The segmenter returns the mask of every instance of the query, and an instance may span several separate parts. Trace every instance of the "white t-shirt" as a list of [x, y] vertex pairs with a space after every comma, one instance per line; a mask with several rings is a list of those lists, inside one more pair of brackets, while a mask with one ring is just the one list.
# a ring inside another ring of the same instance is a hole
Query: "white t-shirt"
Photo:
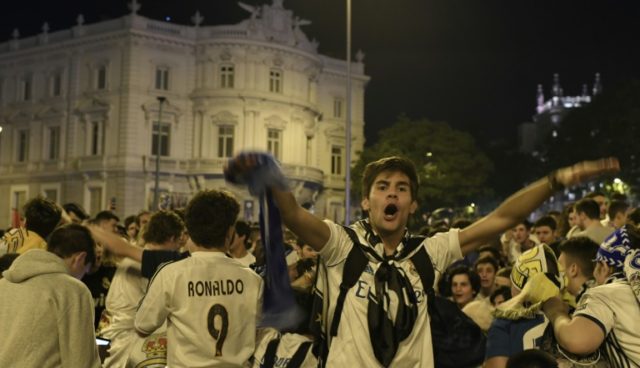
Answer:
[[147, 289], [148, 279], [141, 276], [141, 266], [138, 262], [125, 258], [120, 263], [117, 268], [111, 283], [105, 302], [106, 311], [110, 317], [110, 322], [108, 326], [100, 332], [100, 335], [111, 340], [111, 345], [109, 349], [109, 355], [105, 361], [105, 365], [108, 367], [124, 366], [130, 352], [130, 347], [132, 342], [135, 337], [134, 320], [137, 308]]
[[262, 279], [256, 273], [220, 252], [201, 252], [193, 252], [191, 257], [166, 265], [159, 269], [151, 281], [147, 294], [144, 298], [136, 315], [135, 328], [142, 333], [151, 334], [167, 319], [167, 362], [169, 367], [205, 367], [218, 366], [239, 367], [246, 363], [251, 356], [255, 347], [256, 327], [262, 304]]
[[[573, 317], [580, 316], [590, 319], [601, 327], [606, 337], [602, 349], [606, 354], [612, 367], [640, 367], [640, 328], [638, 322], [640, 318], [640, 306], [628, 282], [624, 280], [616, 280], [611, 283], [589, 288], [581, 298]], [[623, 356], [636, 363], [618, 363], [627, 361]]]
[[[369, 288], [374, 287], [374, 275], [380, 263], [370, 262], [354, 287], [346, 295], [337, 336], [331, 340], [327, 362], [327, 367], [382, 367], [375, 356], [370, 340], [367, 313]], [[408, 276], [418, 300], [418, 314], [412, 332], [400, 345], [390, 366], [407, 367], [434, 367], [434, 362], [431, 335], [426, 298], [420, 277], [410, 260], [405, 260], [399, 264]], [[325, 330], [328, 331], [334, 315], [335, 305], [342, 279], [345, 260], [354, 244], [341, 226], [326, 220], [331, 232], [330, 238], [319, 253], [327, 267], [328, 293], [325, 289], [324, 301], [329, 300], [328, 314], [325, 319]], [[445, 233], [439, 233], [423, 242], [421, 246], [425, 247], [431, 259], [435, 273], [434, 286], [440, 276], [452, 262], [462, 257], [457, 228]], [[362, 244], [366, 244], [366, 240], [360, 228], [354, 228]]]
[[244, 256], [240, 258], [232, 258], [235, 260], [243, 265], [243, 266], [248, 267], [256, 262], [256, 259], [254, 255], [248, 252], [246, 252], [248, 253]]

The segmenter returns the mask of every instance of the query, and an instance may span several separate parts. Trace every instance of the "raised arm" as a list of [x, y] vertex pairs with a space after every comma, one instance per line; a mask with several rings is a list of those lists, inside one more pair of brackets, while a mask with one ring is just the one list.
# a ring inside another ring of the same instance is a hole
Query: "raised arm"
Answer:
[[328, 225], [299, 205], [291, 192], [283, 191], [273, 188], [272, 193], [277, 205], [280, 210], [281, 216], [284, 223], [287, 227], [307, 244], [311, 246], [314, 250], [318, 251], [322, 249], [329, 239], [330, 235], [330, 231]]
[[462, 253], [465, 254], [471, 251], [487, 240], [514, 226], [537, 208], [557, 190], [584, 182], [601, 175], [619, 171], [619, 161], [613, 157], [594, 161], [586, 161], [554, 171], [546, 177], [538, 180], [509, 197], [495, 210], [470, 226], [460, 231], [459, 237]]
[[143, 249], [136, 246], [132, 245], [124, 239], [113, 233], [108, 232], [101, 228], [95, 225], [90, 225], [88, 226], [95, 240], [111, 252], [118, 256], [127, 257], [141, 263]]
[[579, 315], [572, 318], [568, 315], [567, 307], [560, 297], [554, 297], [544, 303], [543, 308], [545, 314], [553, 326], [554, 334], [559, 344], [565, 349], [574, 354], [581, 355], [586, 355], [592, 353], [597, 350], [604, 340], [605, 336], [602, 328], [595, 322], [588, 318]]
[[225, 177], [230, 181], [236, 184], [248, 185], [251, 193], [256, 194], [267, 189], [271, 191], [284, 223], [290, 230], [314, 249], [318, 251], [326, 244], [330, 236], [329, 226], [300, 206], [286, 184], [286, 179], [280, 168], [273, 159], [256, 153], [243, 153], [230, 160], [225, 168]]

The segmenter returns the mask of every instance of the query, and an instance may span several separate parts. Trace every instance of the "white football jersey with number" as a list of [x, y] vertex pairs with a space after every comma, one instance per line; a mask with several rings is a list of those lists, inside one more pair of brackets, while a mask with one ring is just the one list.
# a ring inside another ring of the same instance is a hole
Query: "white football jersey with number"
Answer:
[[246, 363], [255, 349], [256, 327], [262, 304], [262, 279], [254, 272], [221, 252], [194, 252], [191, 257], [166, 265], [159, 269], [151, 280], [147, 293], [140, 306], [136, 315], [135, 326], [138, 331], [147, 334], [153, 333], [167, 319], [167, 362], [169, 367], [239, 367]]

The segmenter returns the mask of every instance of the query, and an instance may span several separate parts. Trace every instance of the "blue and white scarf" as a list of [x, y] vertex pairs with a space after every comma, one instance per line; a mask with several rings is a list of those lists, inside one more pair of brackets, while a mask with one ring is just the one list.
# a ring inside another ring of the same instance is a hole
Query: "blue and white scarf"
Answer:
[[[275, 158], [269, 154], [256, 152], [244, 152], [228, 162], [225, 172], [225, 179], [231, 183], [247, 186], [251, 194], [260, 198], [260, 230], [264, 248], [266, 261], [265, 286], [263, 297], [263, 306], [262, 327], [274, 327], [281, 330], [285, 330], [295, 327], [303, 317], [301, 311], [297, 306], [290, 282], [284, 251], [284, 246], [281, 216], [272, 195], [270, 188], [277, 188], [281, 190], [289, 190], [288, 182]], [[248, 160], [255, 160], [255, 164], [248, 170], [243, 170], [242, 165]]]

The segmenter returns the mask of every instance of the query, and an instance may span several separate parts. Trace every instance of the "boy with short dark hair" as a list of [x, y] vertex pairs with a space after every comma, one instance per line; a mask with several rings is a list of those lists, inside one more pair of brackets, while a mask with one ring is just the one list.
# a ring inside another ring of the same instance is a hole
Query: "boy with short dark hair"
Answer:
[[[307, 244], [318, 251], [326, 270], [319, 282], [323, 284], [325, 306], [322, 312], [322, 322], [329, 349], [325, 366], [365, 366], [369, 367], [392, 366], [435, 367], [425, 288], [410, 259], [409, 236], [406, 226], [409, 218], [418, 208], [417, 198], [418, 184], [416, 169], [410, 160], [399, 157], [389, 157], [370, 163], [364, 170], [362, 208], [367, 214], [367, 218], [350, 226], [364, 250], [368, 263], [356, 284], [345, 293], [340, 291], [345, 261], [351, 250], [357, 246], [343, 227], [328, 220], [322, 221], [300, 206], [291, 192], [281, 185], [284, 175], [276, 165], [256, 153], [243, 153], [231, 160], [226, 169], [226, 175], [246, 178], [251, 188], [261, 182], [271, 190], [284, 224]], [[439, 233], [418, 245], [416, 252], [423, 247], [428, 254], [436, 275], [434, 282], [446, 268], [457, 259], [518, 222], [540, 205], [557, 190], [606, 172], [616, 171], [619, 166], [615, 158], [582, 163], [555, 171], [545, 178], [539, 180], [510, 197], [488, 216], [461, 230], [453, 229], [446, 233]], [[405, 295], [402, 289], [416, 297], [396, 298], [389, 304], [390, 294]], [[343, 309], [336, 312], [338, 292], [343, 296]], [[342, 315], [342, 322], [333, 330], [334, 314]], [[255, 176], [266, 168], [270, 176]]]
[[599, 247], [596, 257], [596, 265], [593, 273], [597, 286], [588, 289], [581, 298], [572, 317], [568, 315], [566, 306], [559, 297], [551, 298], [544, 303], [544, 312], [553, 325], [555, 336], [560, 346], [572, 353], [580, 355], [586, 355], [599, 350], [611, 365], [617, 367], [631, 367], [640, 365], [640, 332], [637, 327], [638, 316], [640, 316], [640, 296], [635, 290], [639, 289], [640, 271], [640, 234], [632, 227], [627, 225], [613, 232]]
[[0, 254], [7, 253], [17, 253], [22, 254], [31, 249], [46, 249], [46, 239], [61, 222], [62, 210], [56, 203], [43, 197], [38, 196], [30, 200], [24, 205], [23, 209], [25, 221], [24, 227], [13, 229], [5, 234], [0, 241]]
[[0, 345], [0, 367], [40, 367], [95, 368], [101, 366], [98, 354], [93, 327], [93, 307], [91, 295], [85, 285], [78, 281], [87, 271], [95, 260], [95, 243], [87, 229], [77, 224], [71, 224], [59, 228], [52, 233], [48, 245], [48, 250], [38, 249], [31, 250], [18, 257], [0, 281], [0, 329], [4, 341]]
[[162, 266], [155, 274], [136, 315], [135, 328], [141, 336], [149, 335], [169, 319], [167, 330], [168, 343], [167, 364], [172, 367], [187, 367], [221, 365], [230, 366], [242, 366], [251, 356], [255, 348], [255, 333], [261, 305], [262, 280], [256, 273], [225, 255], [235, 235], [235, 224], [239, 211], [239, 203], [225, 191], [207, 190], [199, 193], [189, 202], [185, 214], [186, 225], [193, 243], [189, 245], [191, 257]]

